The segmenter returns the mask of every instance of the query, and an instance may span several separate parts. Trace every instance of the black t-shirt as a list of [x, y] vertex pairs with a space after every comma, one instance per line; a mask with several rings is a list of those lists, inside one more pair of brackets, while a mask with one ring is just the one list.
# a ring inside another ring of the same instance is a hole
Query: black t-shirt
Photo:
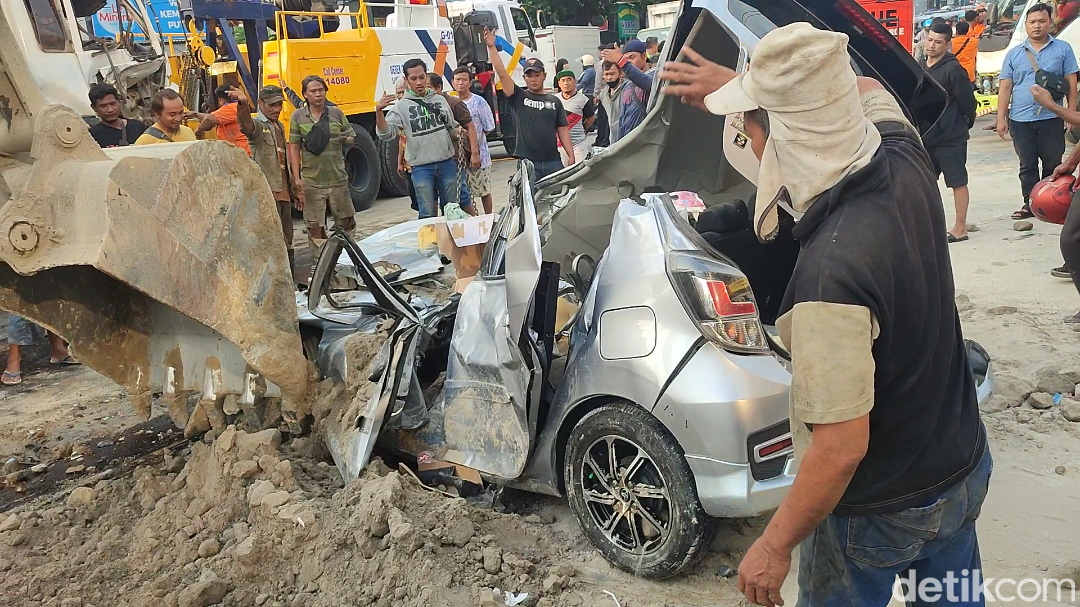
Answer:
[[567, 116], [561, 103], [555, 95], [532, 93], [521, 87], [515, 87], [514, 94], [508, 98], [515, 114], [516, 130], [516, 144], [514, 156], [536, 162], [549, 162], [560, 161], [557, 143], [557, 128], [568, 126]]
[[954, 296], [954, 282], [946, 237], [943, 206], [928, 154], [906, 127], [895, 121], [876, 124], [883, 141], [869, 165], [846, 178], [816, 199], [792, 231], [802, 248], [780, 312], [786, 313], [803, 302], [821, 302], [866, 307], [877, 321], [880, 334], [873, 343], [874, 381], [868, 450], [833, 513], [840, 515], [867, 515], [889, 513], [922, 506], [965, 478], [980, 460], [986, 441]]
[[[88, 129], [101, 148], [120, 147], [123, 133], [118, 129], [106, 125], [100, 122]], [[125, 128], [126, 134], [126, 145], [133, 145], [135, 141], [148, 127], [141, 122], [131, 119], [127, 119]]]

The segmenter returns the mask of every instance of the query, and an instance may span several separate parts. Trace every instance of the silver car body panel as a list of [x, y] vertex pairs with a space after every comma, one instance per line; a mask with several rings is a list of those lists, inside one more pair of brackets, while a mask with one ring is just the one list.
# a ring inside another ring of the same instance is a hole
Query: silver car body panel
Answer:
[[458, 308], [443, 394], [446, 452], [441, 459], [475, 468], [483, 472], [507, 479], [517, 478], [525, 467], [530, 450], [531, 434], [528, 423], [528, 390], [534, 379], [534, 361], [526, 361], [510, 328], [505, 278], [487, 279], [478, 276], [466, 288]]

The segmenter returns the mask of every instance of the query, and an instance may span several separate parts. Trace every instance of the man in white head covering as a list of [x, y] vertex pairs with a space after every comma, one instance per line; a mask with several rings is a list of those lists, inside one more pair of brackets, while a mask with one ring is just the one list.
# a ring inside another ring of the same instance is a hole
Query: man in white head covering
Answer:
[[[791, 422], [799, 474], [761, 538], [750, 548], [739, 567], [739, 587], [750, 601], [763, 605], [783, 604], [779, 591], [790, 569], [791, 553], [800, 542], [799, 607], [886, 605], [896, 576], [966, 581], [976, 588], [980, 561], [974, 523], [987, 491], [991, 462], [954, 299], [954, 287], [945, 233], [939, 228], [945, 216], [930, 160], [915, 130], [891, 95], [876, 81], [857, 77], [850, 64], [846, 36], [797, 23], [769, 32], [755, 47], [748, 72], [738, 75], [685, 47], [685, 61], [669, 63], [661, 74], [665, 93], [720, 116], [740, 114], [760, 165], [756, 175], [747, 176], [758, 185], [753, 212], [755, 232], [763, 242], [776, 237], [779, 211], [797, 217], [792, 234], [800, 243], [800, 256], [788, 285], [776, 328], [792, 359]], [[968, 604], [983, 604], [980, 591]]]

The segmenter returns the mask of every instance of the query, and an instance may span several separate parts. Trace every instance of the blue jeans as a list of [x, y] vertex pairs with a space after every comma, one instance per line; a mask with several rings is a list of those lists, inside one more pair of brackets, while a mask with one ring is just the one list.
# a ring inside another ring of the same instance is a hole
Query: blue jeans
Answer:
[[[976, 467], [966, 478], [923, 506], [894, 513], [869, 516], [829, 516], [800, 544], [799, 589], [798, 607], [839, 607], [886, 606], [892, 594], [895, 576], [915, 582], [902, 599], [915, 606], [940, 605], [983, 606], [981, 564], [975, 524], [986, 496], [993, 465], [988, 447]], [[918, 592], [918, 586], [930, 577], [938, 581], [936, 597], [932, 581], [925, 584], [929, 591]]]
[[420, 219], [437, 216], [436, 200], [453, 201], [460, 195], [461, 186], [459, 182], [458, 166], [453, 158], [442, 161], [412, 167], [412, 180], [419, 209], [418, 214]]
[[552, 174], [564, 168], [561, 160], [554, 160], [556, 161], [538, 162], [534, 162], [534, 169], [535, 179], [537, 182], [551, 174]]
[[468, 181], [466, 175], [465, 170], [459, 168], [458, 176], [460, 187], [459, 199], [457, 201], [445, 199], [437, 195], [438, 204], [444, 215], [446, 205], [452, 202], [458, 202], [459, 206], [464, 209], [471, 205], [471, 199], [468, 187]]

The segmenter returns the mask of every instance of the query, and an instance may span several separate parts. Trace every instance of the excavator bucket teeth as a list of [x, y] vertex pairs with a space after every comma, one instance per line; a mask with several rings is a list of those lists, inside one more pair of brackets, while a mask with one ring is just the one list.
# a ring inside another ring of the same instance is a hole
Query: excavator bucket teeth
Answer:
[[282, 408], [304, 416], [308, 365], [303, 356], [290, 268], [273, 196], [259, 168], [239, 148], [220, 141], [142, 146], [101, 150], [92, 139], [82, 118], [64, 106], [52, 105], [36, 117], [31, 169], [0, 213], [0, 267], [0, 307], [31, 320], [67, 339], [78, 360], [125, 387], [141, 414], [148, 415], [153, 394], [161, 394], [175, 401], [196, 393], [201, 403], [218, 402], [232, 394], [230, 402], [249, 407], [270, 399], [284, 398]]

